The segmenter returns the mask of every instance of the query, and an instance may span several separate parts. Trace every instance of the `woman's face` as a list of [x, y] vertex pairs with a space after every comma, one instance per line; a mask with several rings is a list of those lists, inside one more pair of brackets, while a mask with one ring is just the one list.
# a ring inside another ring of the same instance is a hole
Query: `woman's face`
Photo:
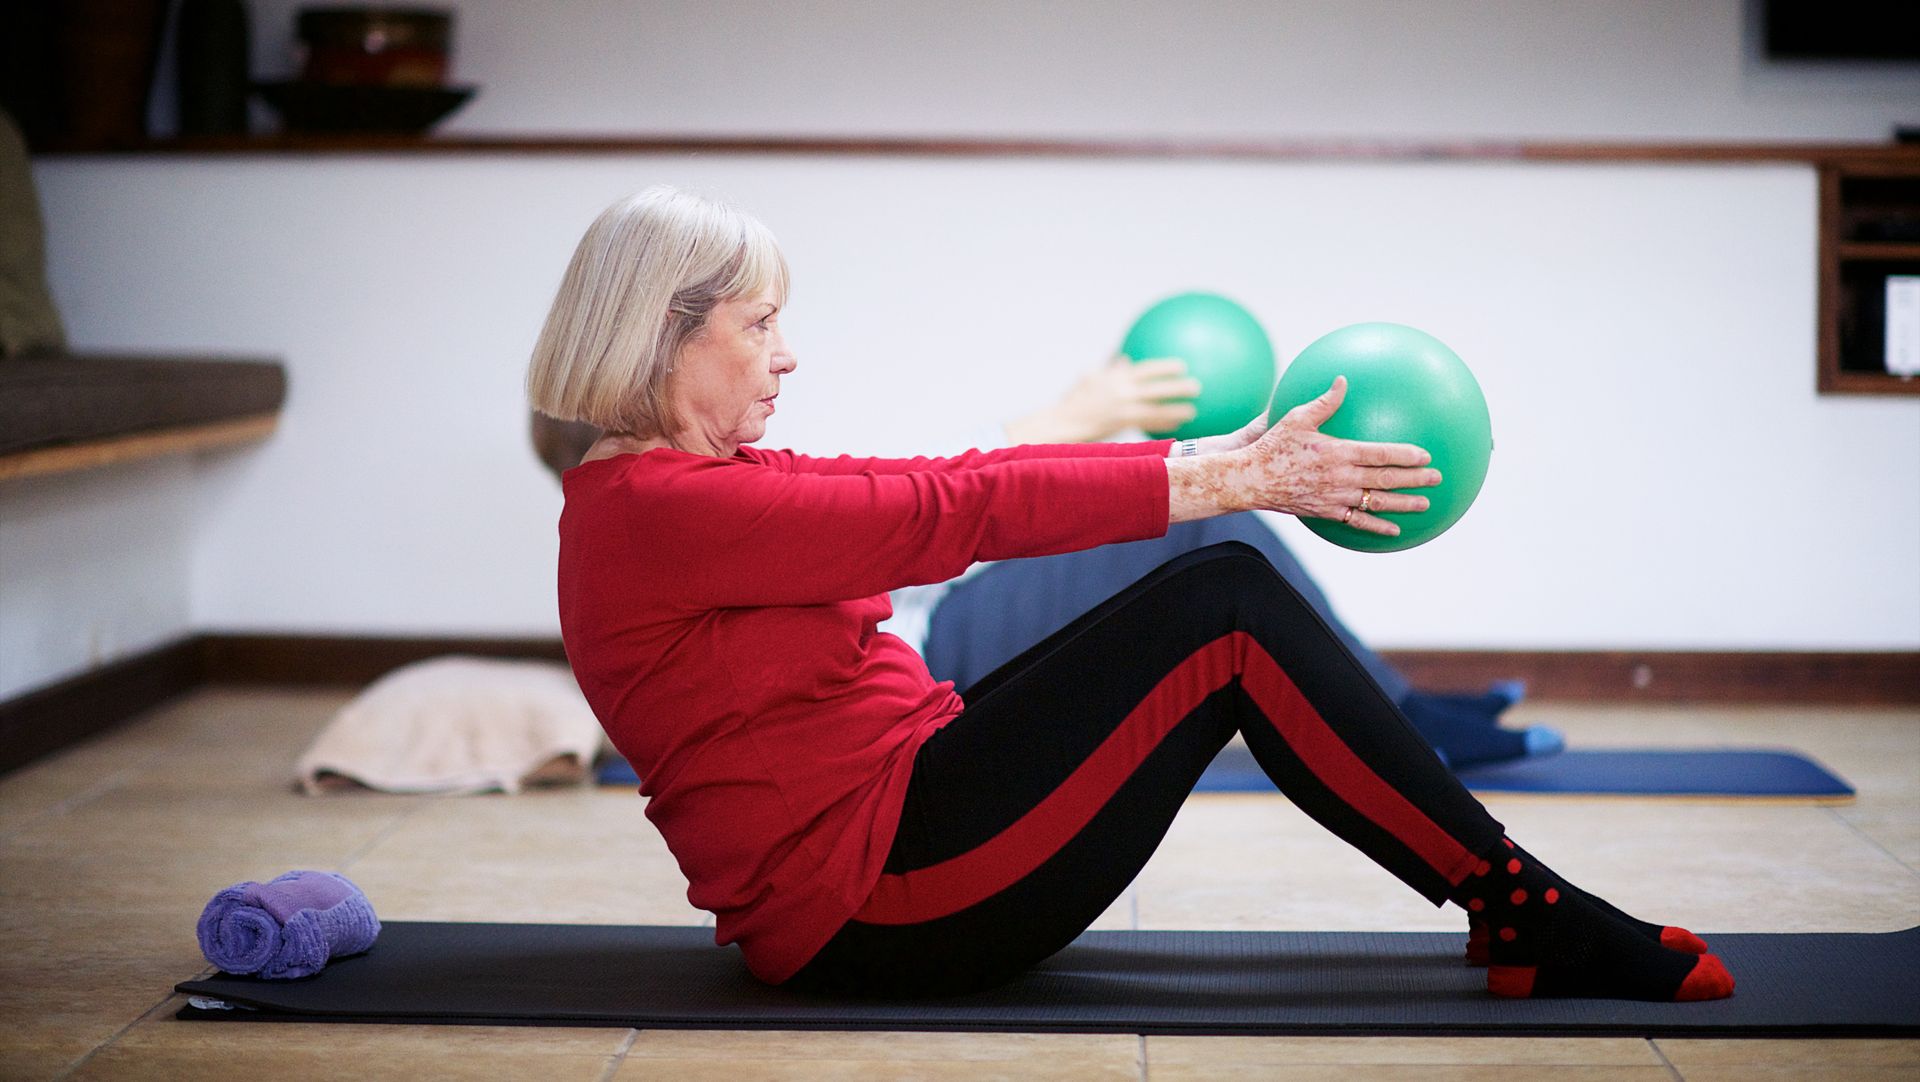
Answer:
[[682, 449], [730, 455], [740, 446], [763, 438], [780, 386], [780, 377], [796, 368], [796, 360], [785, 342], [777, 321], [779, 306], [771, 286], [758, 294], [719, 302], [710, 313], [705, 328], [683, 347], [667, 392], [685, 427], [677, 442]]

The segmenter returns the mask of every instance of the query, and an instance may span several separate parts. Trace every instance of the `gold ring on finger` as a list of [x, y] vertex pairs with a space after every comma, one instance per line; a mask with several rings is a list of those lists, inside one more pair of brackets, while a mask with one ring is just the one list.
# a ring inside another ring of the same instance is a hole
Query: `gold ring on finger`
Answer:
[[1363, 488], [1361, 500], [1358, 506], [1358, 510], [1365, 513], [1371, 509], [1371, 500], [1372, 490]]
[[1357, 508], [1351, 507], [1346, 508], [1340, 521], [1344, 525], [1349, 524]]

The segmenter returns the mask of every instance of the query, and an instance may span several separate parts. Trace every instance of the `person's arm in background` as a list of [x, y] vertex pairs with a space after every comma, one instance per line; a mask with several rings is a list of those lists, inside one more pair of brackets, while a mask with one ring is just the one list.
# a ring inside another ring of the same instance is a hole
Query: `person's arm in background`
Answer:
[[[1147, 452], [1145, 445], [1124, 453], [1109, 445], [1091, 450], [1087, 446], [1127, 432], [1171, 431], [1196, 416], [1191, 400], [1201, 392], [1200, 382], [1188, 376], [1185, 363], [1178, 359], [1152, 359], [1136, 363], [1118, 355], [1107, 364], [1084, 376], [1052, 403], [1016, 419], [934, 439], [920, 449], [932, 458], [855, 458], [815, 459], [797, 455], [792, 467], [807, 472], [904, 472], [926, 469], [976, 468], [999, 460], [992, 452], [1015, 446], [1037, 449], [1062, 457]], [[1265, 428], [1264, 418], [1258, 418], [1255, 427], [1238, 433], [1196, 441], [1201, 453], [1236, 449], [1254, 441]], [[1157, 445], [1152, 453], [1179, 454], [1181, 449], [1150, 440]]]
[[[1105, 440], [1127, 431], [1173, 431], [1196, 416], [1192, 400], [1201, 393], [1201, 382], [1187, 375], [1186, 364], [1177, 358], [1150, 359], [1136, 362], [1119, 355], [1108, 364], [1082, 378], [1067, 393], [1047, 407], [1005, 424], [1004, 429], [1009, 444], [1058, 444]], [[1254, 443], [1269, 427], [1263, 411], [1238, 431], [1193, 440], [1195, 452], [1202, 455], [1240, 449]], [[1184, 448], [1172, 448], [1169, 457], [1182, 456]]]
[[[967, 451], [990, 452], [1021, 444], [1057, 444], [1063, 457], [1118, 453], [1112, 448], [1090, 451], [1068, 445], [1105, 439], [1125, 431], [1145, 429], [1170, 430], [1193, 417], [1193, 406], [1182, 400], [1198, 394], [1199, 383], [1185, 375], [1185, 364], [1178, 360], [1154, 360], [1136, 364], [1117, 357], [1110, 364], [1082, 378], [1058, 400], [1017, 420], [933, 440], [923, 450], [930, 458], [896, 458], [791, 456], [790, 468], [818, 473], [905, 472], [920, 469], [976, 468], [1004, 457], [987, 454], [968, 458]], [[531, 415], [530, 434], [537, 456], [556, 477], [577, 464], [603, 433], [583, 422], [560, 421], [535, 412]], [[1203, 451], [1233, 449], [1258, 436], [1257, 431], [1247, 438], [1221, 437], [1199, 441]]]
[[1104, 440], [1127, 430], [1172, 431], [1196, 416], [1192, 401], [1202, 390], [1198, 381], [1187, 375], [1185, 362], [1177, 359], [1155, 359], [1136, 362], [1117, 356], [1110, 363], [1086, 375], [1057, 400], [1038, 410], [1002, 425], [1006, 444], [1069, 444]]
[[[1066, 445], [1107, 439], [1125, 432], [1143, 430], [1172, 431], [1196, 416], [1191, 400], [1202, 390], [1198, 381], [1188, 376], [1185, 363], [1178, 359], [1148, 359], [1137, 363], [1121, 355], [1080, 379], [1059, 398], [1039, 409], [1015, 419], [934, 441], [928, 453], [958, 455], [970, 449], [992, 450], [1012, 445], [1051, 445], [1066, 450]], [[962, 581], [988, 565], [976, 564], [966, 573], [950, 581], [896, 589], [889, 594], [894, 613], [878, 629], [898, 636], [923, 653], [933, 613], [955, 583]], [[1195, 441], [1200, 454], [1233, 450], [1254, 442], [1267, 428], [1263, 415], [1239, 432]], [[1175, 443], [1166, 453], [1178, 456], [1184, 449]]]

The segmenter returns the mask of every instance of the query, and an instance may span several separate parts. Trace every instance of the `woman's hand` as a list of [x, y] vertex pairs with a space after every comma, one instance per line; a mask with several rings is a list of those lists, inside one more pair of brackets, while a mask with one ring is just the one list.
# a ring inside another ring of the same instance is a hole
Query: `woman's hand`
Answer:
[[1208, 456], [1169, 460], [1172, 521], [1185, 521], [1241, 510], [1261, 509], [1341, 521], [1364, 531], [1391, 536], [1399, 534], [1399, 527], [1372, 512], [1412, 513], [1428, 509], [1428, 499], [1396, 490], [1438, 485], [1441, 474], [1427, 466], [1432, 456], [1415, 445], [1341, 440], [1317, 431], [1345, 400], [1346, 380], [1340, 376], [1326, 393], [1289, 411], [1278, 423], [1242, 449]]
[[1200, 393], [1200, 383], [1187, 375], [1185, 363], [1177, 359], [1144, 360], [1137, 363], [1120, 356], [1082, 378], [1058, 401], [1035, 413], [1006, 424], [1005, 431], [1012, 444], [1090, 442], [1130, 429], [1170, 431], [1197, 415], [1191, 400]]

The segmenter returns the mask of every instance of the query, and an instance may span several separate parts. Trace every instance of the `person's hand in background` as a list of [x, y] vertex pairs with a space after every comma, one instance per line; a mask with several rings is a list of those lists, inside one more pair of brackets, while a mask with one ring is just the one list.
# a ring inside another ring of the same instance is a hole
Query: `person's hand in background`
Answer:
[[1178, 359], [1153, 359], [1136, 362], [1120, 356], [1082, 378], [1057, 401], [1033, 413], [1007, 423], [1004, 428], [1011, 444], [1091, 442], [1129, 430], [1169, 431], [1193, 419], [1196, 411], [1190, 401], [1200, 393], [1200, 382], [1187, 375], [1185, 363]]

